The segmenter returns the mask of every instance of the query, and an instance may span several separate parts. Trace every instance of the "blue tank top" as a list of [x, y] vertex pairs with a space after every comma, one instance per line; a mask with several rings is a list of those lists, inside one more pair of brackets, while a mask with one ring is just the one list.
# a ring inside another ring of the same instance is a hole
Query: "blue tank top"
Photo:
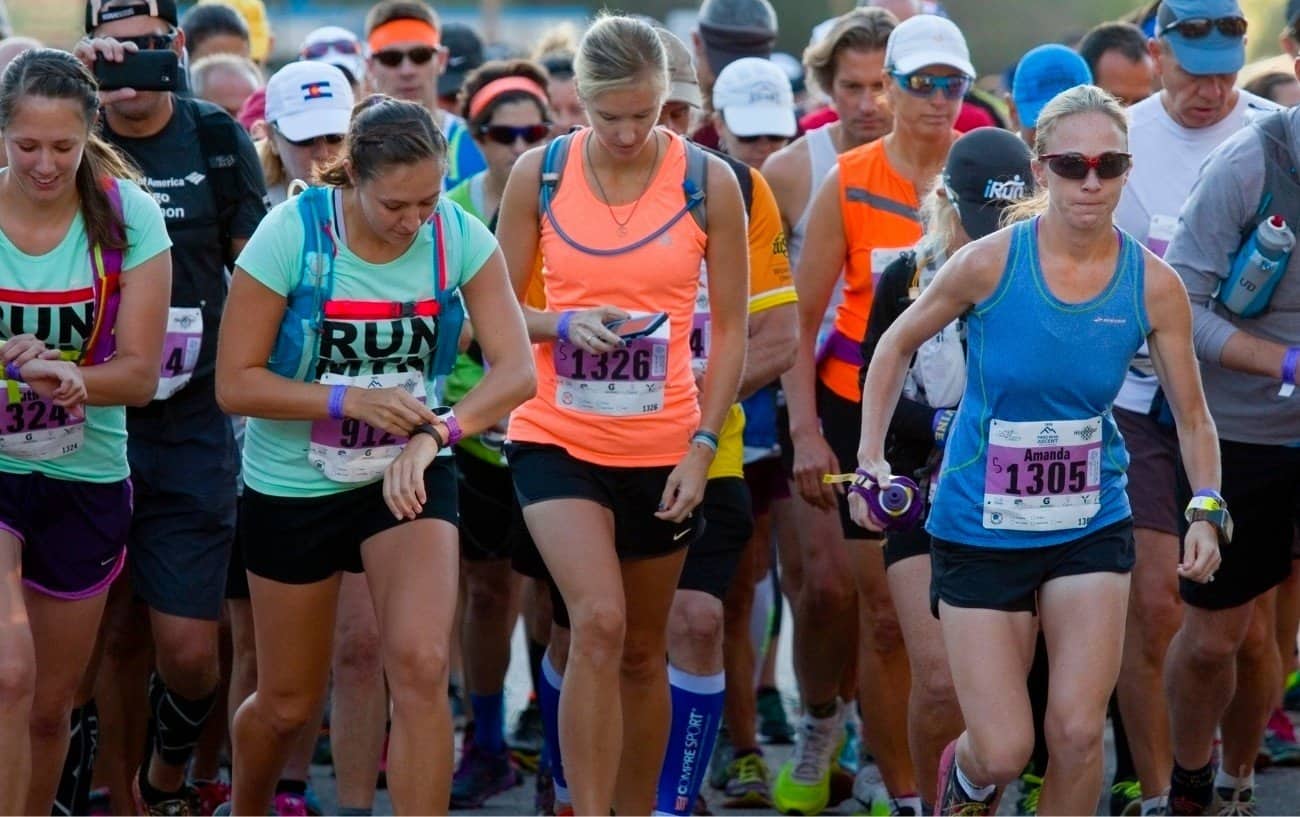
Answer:
[[949, 439], [927, 530], [935, 537], [964, 545], [997, 548], [1036, 548], [1069, 542], [1131, 516], [1126, 489], [1129, 457], [1110, 411], [1133, 355], [1150, 332], [1144, 299], [1144, 259], [1138, 242], [1119, 229], [1120, 250], [1112, 280], [1098, 296], [1084, 303], [1064, 303], [1051, 293], [1042, 273], [1038, 250], [1038, 218], [1014, 227], [1007, 262], [996, 291], [968, 314], [967, 384]]

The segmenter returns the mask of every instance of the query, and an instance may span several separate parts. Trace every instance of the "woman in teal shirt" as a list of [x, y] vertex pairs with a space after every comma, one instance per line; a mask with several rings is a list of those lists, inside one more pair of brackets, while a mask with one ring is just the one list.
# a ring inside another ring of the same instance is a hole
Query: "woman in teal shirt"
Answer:
[[[258, 691], [244, 702], [234, 720], [233, 813], [264, 813], [297, 730], [318, 712], [327, 685], [341, 572], [365, 572], [374, 599], [393, 711], [388, 760], [389, 793], [400, 813], [446, 813], [450, 772], [451, 726], [446, 690], [450, 631], [457, 591], [456, 476], [449, 446], [494, 424], [535, 389], [529, 345], [496, 242], [483, 225], [437, 193], [446, 165], [446, 143], [426, 109], [411, 103], [373, 96], [354, 113], [344, 154], [319, 177], [326, 183], [272, 210], [239, 257], [227, 309], [236, 317], [220, 335], [217, 372], [217, 397], [227, 412], [249, 416], [244, 452], [245, 489], [239, 522], [254, 614], [259, 666]], [[441, 343], [445, 311], [438, 293], [456, 290], [492, 326], [481, 341], [496, 365], [452, 413], [437, 414], [432, 362]], [[286, 365], [286, 347], [305, 352]]]
[[147, 404], [156, 389], [170, 283], [170, 244], [160, 210], [116, 153], [91, 133], [100, 103], [95, 81], [77, 59], [64, 52], [40, 49], [21, 54], [8, 68], [0, 85], [0, 125], [9, 166], [0, 176], [0, 363], [4, 364], [5, 411], [0, 416], [0, 590], [0, 655], [5, 667], [0, 704], [0, 813], [50, 813], [67, 749], [73, 698], [91, 657], [109, 586], [123, 567], [131, 507], [124, 406]]

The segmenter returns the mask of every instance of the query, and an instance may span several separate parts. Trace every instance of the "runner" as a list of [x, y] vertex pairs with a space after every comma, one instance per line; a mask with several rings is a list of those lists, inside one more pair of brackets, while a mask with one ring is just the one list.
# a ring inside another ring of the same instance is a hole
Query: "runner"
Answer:
[[[845, 470], [853, 463], [860, 395], [856, 377], [862, 362], [859, 350], [871, 306], [874, 280], [894, 259], [920, 239], [919, 202], [939, 175], [956, 134], [952, 128], [974, 71], [963, 35], [951, 21], [931, 15], [917, 15], [898, 25], [889, 38], [885, 59], [887, 104], [894, 114], [894, 130], [879, 140], [839, 156], [838, 164], [818, 191], [795, 277], [800, 296], [800, 342], [797, 363], [782, 379], [789, 410], [795, 484], [806, 503], [839, 513], [842, 537], [855, 543], [834, 556], [857, 584], [859, 625], [866, 665], [860, 663], [858, 704], [862, 707], [865, 743], [874, 755], [890, 797], [920, 806], [907, 738], [908, 659], [888, 589], [882, 553], [875, 535], [850, 520], [846, 500], [822, 481], [822, 474]], [[813, 686], [810, 673], [804, 673], [805, 715], [801, 748], [782, 771], [775, 793], [780, 810], [815, 814], [825, 807], [830, 752], [841, 717], [830, 685]], [[844, 666], [847, 650], [824, 636], [826, 603], [806, 578], [799, 627], [814, 643], [805, 648], [825, 655], [826, 666]], [[818, 329], [842, 268], [844, 300], [837, 309], [834, 328], [820, 350], [814, 350]]]
[[233, 118], [237, 116], [249, 97], [263, 85], [263, 78], [257, 66], [247, 58], [228, 53], [215, 53], [194, 62], [190, 71], [190, 82], [194, 98], [212, 102]]
[[[341, 572], [364, 572], [372, 587], [393, 711], [388, 777], [394, 807], [402, 813], [444, 813], [449, 799], [451, 731], [446, 701], [448, 638], [456, 591], [455, 472], [450, 452], [435, 456], [464, 433], [479, 433], [530, 392], [533, 382], [521, 320], [508, 295], [502, 262], [490, 233], [453, 203], [438, 201], [439, 176], [446, 167], [446, 144], [426, 108], [373, 96], [353, 119], [345, 155], [320, 174], [326, 184], [276, 208], [242, 252], [232, 287], [231, 311], [243, 316], [239, 332], [223, 333], [219, 366], [221, 399], [226, 410], [250, 417], [244, 454], [245, 489], [240, 523], [259, 645], [258, 691], [241, 706], [234, 723], [234, 814], [264, 813], [294, 736], [317, 713], [325, 693]], [[493, 315], [493, 332], [482, 334], [486, 354], [497, 363], [454, 413], [433, 411], [428, 375], [440, 374], [447, 351], [437, 352], [439, 331], [453, 331], [455, 291], [461, 291], [470, 310]], [[328, 270], [315, 292], [304, 277], [314, 268]], [[318, 338], [295, 331], [319, 319], [324, 316]], [[397, 303], [411, 317], [389, 320]]]
[[1151, 96], [1158, 88], [1155, 62], [1149, 51], [1147, 38], [1137, 26], [1123, 22], [1105, 22], [1091, 29], [1078, 44], [1078, 52], [1086, 61], [1097, 85], [1112, 94], [1126, 106], [1131, 106]]
[[[1253, 763], [1270, 715], [1278, 705], [1283, 682], [1275, 632], [1274, 588], [1289, 576], [1296, 525], [1300, 520], [1300, 401], [1292, 397], [1300, 348], [1300, 326], [1294, 318], [1300, 306], [1300, 271], [1290, 254], [1276, 264], [1270, 285], [1257, 286], [1243, 310], [1231, 272], [1255, 244], [1255, 226], [1265, 218], [1284, 219], [1288, 228], [1300, 218], [1300, 205], [1292, 175], [1299, 146], [1294, 108], [1263, 117], [1229, 137], [1209, 156], [1183, 210], [1166, 256], [1186, 283], [1196, 323], [1196, 344], [1205, 379], [1207, 400], [1220, 430], [1226, 501], [1234, 502], [1241, 522], [1236, 535], [1244, 548], [1229, 548], [1214, 587], [1200, 588], [1181, 582], [1180, 593], [1186, 604], [1182, 624], [1170, 644], [1165, 669], [1174, 763], [1169, 797], [1170, 813], [1186, 814], [1209, 805], [1221, 814], [1256, 814]], [[1214, 764], [1212, 743], [1217, 725], [1223, 737], [1221, 764]], [[1242, 235], [1252, 237], [1243, 249]]]
[[[168, 813], [192, 798], [186, 770], [196, 744], [213, 709], [220, 677], [218, 626], [235, 527], [236, 453], [231, 422], [216, 403], [214, 380], [216, 340], [227, 289], [227, 269], [266, 212], [265, 190], [255, 150], [239, 124], [213, 105], [165, 91], [126, 93], [103, 105], [103, 136], [143, 170], [145, 181], [163, 209], [172, 246], [173, 276], [167, 338], [160, 361], [161, 376], [153, 402], [127, 411], [134, 506], [130, 538], [129, 577], [133, 593], [149, 607], [132, 607], [130, 594], [121, 594], [122, 611], [110, 612], [102, 674], [131, 719], [149, 724], [148, 752], [141, 758], [137, 737], [124, 729], [110, 736], [106, 753], [122, 758], [131, 780], [113, 779], [113, 786], [132, 793], [136, 809], [145, 814]], [[86, 5], [85, 29], [93, 37], [134, 43], [138, 48], [184, 52], [184, 35], [176, 27], [175, 5], [169, 0], [91, 2]], [[149, 645], [133, 631], [147, 627], [154, 640], [153, 674], [147, 679], [135, 675]], [[94, 63], [93, 43], [81, 42], [76, 53], [88, 67]], [[139, 712], [138, 684], [148, 688], [148, 713]]]
[[[452, 782], [452, 808], [479, 808], [492, 797], [522, 782], [506, 741], [504, 687], [511, 651], [511, 639], [519, 608], [516, 580], [511, 569], [511, 556], [527, 533], [515, 497], [503, 448], [506, 426], [504, 421], [483, 434], [463, 439], [456, 449], [461, 513], [461, 567], [464, 587], [463, 622], [460, 632], [466, 684], [470, 699], [472, 730], [467, 730], [462, 756]], [[488, 163], [488, 169], [471, 177], [447, 195], [490, 228], [495, 225], [502, 194], [512, 167], [528, 149], [551, 137], [545, 71], [528, 60], [486, 62], [466, 78], [461, 111]], [[445, 398], [453, 406], [482, 377], [487, 363], [477, 340], [460, 356], [447, 384]]]
[[[1027, 675], [1037, 626], [1044, 631], [1053, 668], [1046, 729], [1051, 759], [1039, 807], [1042, 813], [1092, 813], [1101, 787], [1103, 730], [1107, 703], [1118, 672], [1133, 548], [1124, 472], [1128, 457], [1108, 412], [1129, 360], [1145, 336], [1156, 353], [1179, 420], [1190, 482], [1218, 492], [1218, 464], [1214, 425], [1205, 406], [1191, 344], [1191, 319], [1182, 288], [1170, 269], [1110, 222], [1128, 167], [1126, 116], [1114, 98], [1090, 85], [1059, 95], [1040, 115], [1034, 177], [1044, 192], [1018, 210], [1042, 214], [960, 250], [916, 303], [880, 339], [864, 387], [860, 475], [887, 486], [891, 469], [884, 456], [885, 431], [902, 387], [907, 363], [923, 341], [965, 314], [969, 350], [965, 393], [949, 432], [942, 472], [927, 527], [933, 536], [931, 610], [939, 617], [967, 731], [944, 750], [936, 814], [994, 814], [1002, 786], [1017, 777], [1031, 752], [1034, 732], [1024, 684], [1005, 680]], [[1193, 581], [1208, 582], [1219, 564], [1219, 530], [1206, 520], [1190, 526], [1179, 574]], [[1072, 380], [1061, 382], [1060, 362], [1081, 347], [1091, 350], [1089, 366], [1071, 368]], [[881, 527], [855, 492], [852, 513], [861, 523]]]
[[92, 132], [100, 101], [92, 75], [67, 53], [36, 48], [11, 62], [0, 84], [0, 124], [10, 165], [0, 176], [0, 284], [4, 292], [0, 330], [10, 414], [0, 436], [0, 547], [5, 578], [0, 597], [8, 624], [0, 635], [0, 648], [13, 662], [0, 711], [0, 811], [50, 815], [69, 742], [69, 724], [82, 724], [85, 712], [73, 709], [75, 696], [92, 656], [108, 588], [124, 566], [131, 505], [124, 405], [147, 403], [156, 385], [170, 275], [169, 243], [158, 206], [141, 190], [123, 159]]
[[[749, 492], [743, 477], [743, 410], [734, 405], [720, 434], [718, 454], [710, 468], [701, 512], [705, 520], [704, 532], [688, 551], [669, 618], [668, 652], [673, 726], [659, 781], [656, 814], [694, 814], [707, 765], [700, 760], [711, 756], [725, 708], [733, 747], [725, 794], [727, 807], [771, 807], [770, 776], [756, 737], [755, 664], [747, 626], [728, 644], [724, 639], [724, 620], [729, 614], [748, 622], [749, 607], [731, 614], [724, 610], [737, 586], [753, 594], [752, 514]], [[727, 66], [715, 82], [712, 107], [723, 145], [738, 147], [746, 156], [725, 158], [747, 198], [749, 258], [749, 335], [739, 394], [743, 398], [776, 379], [792, 362], [797, 329], [795, 298], [779, 215], [769, 187], [755, 168], [776, 147], [793, 136], [796, 125], [790, 84], [779, 67], [767, 60], [743, 57]], [[687, 46], [665, 29], [658, 30], [669, 56], [671, 85], [661, 122], [684, 137], [689, 117], [670, 116], [673, 107], [700, 107], [702, 100]], [[693, 367], [701, 374], [707, 371], [711, 330], [707, 269], [702, 269], [692, 340]], [[711, 725], [697, 735], [700, 722]]]
[[1058, 94], [1070, 88], [1092, 83], [1092, 74], [1086, 62], [1077, 53], [1059, 44], [1046, 44], [1035, 47], [1025, 54], [1017, 64], [1013, 79], [1011, 97], [1011, 111], [1020, 135], [1027, 145], [1035, 145], [1035, 130], [1039, 113]]
[[242, 16], [231, 6], [219, 4], [194, 5], [181, 17], [179, 26], [185, 36], [188, 56], [192, 64], [212, 54], [224, 53], [249, 58], [251, 49], [249, 29]]
[[474, 27], [465, 23], [452, 22], [445, 25], [441, 34], [442, 43], [448, 53], [446, 70], [439, 76], [437, 88], [440, 108], [453, 113], [461, 109], [461, 93], [468, 75], [480, 67], [485, 62], [483, 41]]
[[356, 35], [350, 30], [337, 26], [324, 26], [311, 31], [304, 40], [299, 50], [299, 59], [306, 61], [321, 61], [335, 66], [345, 74], [355, 97], [360, 89], [361, 82], [365, 79], [365, 68], [364, 47]]
[[423, 105], [429, 110], [448, 142], [448, 170], [443, 182], [445, 191], [452, 189], [465, 179], [486, 168], [486, 162], [474, 143], [463, 119], [438, 107], [438, 80], [447, 68], [449, 52], [441, 43], [441, 24], [437, 13], [421, 0], [382, 0], [367, 13], [365, 27], [369, 53], [367, 59], [367, 78], [374, 91]]
[[[343, 71], [328, 63], [315, 61], [301, 61], [288, 64], [274, 74], [267, 83], [267, 107], [264, 138], [255, 143], [271, 203], [278, 204], [288, 199], [293, 186], [294, 192], [311, 183], [317, 171], [327, 165], [341, 150], [354, 103], [351, 87]], [[321, 92], [314, 95], [303, 95], [303, 86], [319, 88]]]
[[[702, 0], [698, 13], [697, 29], [692, 34], [696, 70], [708, 111], [716, 76], [730, 63], [743, 57], [769, 58], [773, 52], [777, 35], [777, 15], [769, 0]], [[719, 148], [718, 134], [711, 121], [706, 119], [693, 135], [693, 141], [713, 149]]]
[[[559, 589], [573, 626], [559, 713], [565, 772], [577, 813], [649, 813], [668, 735], [669, 713], [665, 630], [686, 547], [699, 531], [698, 506], [723, 422], [735, 397], [744, 361], [745, 313], [745, 229], [740, 192], [728, 167], [655, 126], [668, 90], [667, 59], [655, 29], [632, 17], [604, 16], [583, 37], [575, 63], [576, 84], [594, 125], [553, 146], [567, 148], [563, 165], [554, 166], [542, 188], [543, 150], [522, 157], [505, 192], [500, 229], [517, 294], [523, 296], [540, 251], [548, 312], [525, 309], [540, 374], [539, 395], [512, 414], [510, 463], [528, 527]], [[701, 399], [692, 378], [689, 343], [701, 261], [709, 260], [711, 353]], [[700, 200], [691, 190], [706, 193], [706, 230], [692, 214]], [[619, 277], [607, 276], [610, 263], [618, 264]], [[703, 185], [692, 182], [688, 172], [705, 176]]]
[[[1149, 356], [1141, 348], [1116, 399], [1114, 415], [1133, 459], [1128, 492], [1133, 511], [1137, 560], [1134, 568], [1124, 658], [1117, 690], [1141, 787], [1144, 813], [1162, 807], [1173, 758], [1168, 711], [1150, 704], [1164, 696], [1166, 652], [1185, 612], [1177, 594], [1176, 577], [1167, 568], [1177, 559], [1181, 519], [1176, 487], [1178, 438]], [[1222, 17], [1244, 20], [1234, 0], [1174, 0], [1160, 16], [1161, 32], [1151, 47], [1165, 89], [1129, 109], [1130, 148], [1135, 160], [1115, 213], [1116, 224], [1162, 257], [1203, 162], [1225, 140], [1276, 106], [1233, 87], [1235, 71], [1242, 66], [1244, 29], [1231, 39], [1218, 32], [1208, 41], [1185, 38], [1169, 25], [1182, 18]], [[1253, 763], [1261, 742], [1254, 729], [1230, 721], [1223, 724], [1224, 753], [1231, 768]], [[1256, 665], [1241, 688], [1269, 698], [1276, 693]]]
[[[985, 128], [967, 134], [953, 144], [942, 177], [921, 205], [927, 234], [915, 249], [888, 265], [877, 286], [861, 351], [868, 366], [883, 334], [932, 282], [945, 261], [964, 245], [994, 232], [1006, 207], [1035, 193], [1028, 146], [1007, 131]], [[931, 614], [927, 602], [931, 576], [929, 534], [918, 528], [888, 534], [883, 555], [910, 662], [911, 689], [908, 704], [908, 730], [913, 763], [918, 775], [923, 808], [913, 813], [932, 814], [939, 761], [943, 748], [963, 730], [939, 623]], [[954, 411], [966, 383], [961, 322], [954, 322], [925, 342], [908, 370], [900, 402], [890, 422], [885, 451], [895, 471], [915, 480], [930, 497]]]
[[573, 66], [573, 60], [577, 45], [577, 31], [572, 25], [565, 23], [543, 32], [532, 53], [532, 59], [546, 69], [549, 79], [547, 87], [555, 122], [555, 132], [558, 136], [589, 124], [583, 104], [577, 94]]

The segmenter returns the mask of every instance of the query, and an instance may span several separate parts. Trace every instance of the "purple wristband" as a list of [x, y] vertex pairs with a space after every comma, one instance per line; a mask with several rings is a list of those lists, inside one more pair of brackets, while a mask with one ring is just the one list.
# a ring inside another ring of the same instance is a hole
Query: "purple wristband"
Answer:
[[12, 362], [5, 364], [4, 372], [7, 379], [13, 381], [22, 381], [21, 371], [21, 367]]
[[1281, 380], [1285, 383], [1296, 385], [1297, 364], [1300, 362], [1300, 347], [1290, 347], [1285, 354], [1282, 365]]
[[1204, 488], [1197, 491], [1192, 498], [1201, 497], [1212, 499], [1220, 504], [1226, 504], [1226, 503], [1221, 494], [1214, 489]]
[[330, 419], [341, 420], [345, 418], [344, 409], [343, 410], [345, 396], [348, 386], [340, 384], [332, 387], [329, 398], [328, 409]]
[[572, 311], [566, 311], [561, 314], [556, 327], [557, 338], [563, 342], [569, 342], [569, 325], [574, 314]]

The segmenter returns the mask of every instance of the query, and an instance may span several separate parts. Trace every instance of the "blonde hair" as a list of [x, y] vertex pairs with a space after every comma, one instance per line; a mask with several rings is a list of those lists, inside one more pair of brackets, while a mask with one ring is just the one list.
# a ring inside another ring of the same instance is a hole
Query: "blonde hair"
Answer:
[[[1118, 99], [1104, 90], [1094, 85], [1079, 85], [1058, 94], [1043, 108], [1039, 116], [1033, 148], [1036, 157], [1049, 153], [1049, 144], [1060, 121], [1076, 115], [1098, 113], [1109, 117], [1120, 130], [1126, 147], [1128, 138], [1128, 119], [1124, 108]], [[1032, 197], [1016, 202], [1005, 209], [999, 222], [1005, 226], [1040, 215], [1047, 209], [1049, 198], [1048, 188], [1044, 186]]]
[[941, 254], [946, 255], [951, 254], [961, 224], [959, 212], [946, 193], [942, 174], [935, 181], [930, 191], [922, 200], [920, 214], [924, 229], [924, 238], [917, 248], [917, 266], [918, 270], [935, 256]]
[[255, 142], [254, 146], [260, 162], [266, 186], [270, 188], [288, 182], [282, 160], [271, 144], [272, 136], [268, 131], [267, 136]]
[[862, 51], [885, 51], [889, 37], [898, 23], [897, 18], [887, 10], [877, 7], [858, 7], [839, 17], [830, 32], [821, 40], [807, 47], [803, 56], [803, 63], [813, 81], [813, 85], [824, 94], [830, 95], [837, 68], [837, 61], [840, 54], [847, 50]]
[[565, 22], [547, 29], [543, 31], [531, 54], [530, 59], [540, 62], [546, 57], [554, 55], [563, 55], [572, 57], [577, 50], [579, 39], [578, 29], [571, 23]]
[[574, 61], [574, 69], [578, 96], [585, 101], [590, 101], [607, 91], [626, 88], [648, 79], [653, 83], [661, 101], [665, 98], [669, 87], [668, 58], [661, 40], [653, 27], [640, 19], [623, 15], [601, 14], [580, 41]]

